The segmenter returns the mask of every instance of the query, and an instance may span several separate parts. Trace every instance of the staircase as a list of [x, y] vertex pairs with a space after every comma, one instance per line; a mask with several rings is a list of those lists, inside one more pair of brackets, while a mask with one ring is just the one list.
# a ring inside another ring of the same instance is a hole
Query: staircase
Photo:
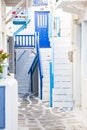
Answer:
[[29, 76], [28, 73], [30, 67], [34, 59], [35, 55], [32, 50], [33, 49], [16, 49], [16, 78], [18, 82], [18, 93], [20, 94], [24, 93], [28, 93], [30, 88], [29, 84], [30, 85], [29, 81], [30, 82]]
[[54, 85], [52, 99], [53, 97], [53, 107], [66, 108], [71, 108], [73, 107], [72, 92], [72, 63], [69, 61], [68, 56], [68, 51], [72, 50], [71, 49], [71, 46], [70, 41], [69, 43], [66, 39], [58, 38], [58, 37], [54, 39]]
[[49, 101], [50, 99], [50, 77], [49, 64], [50, 61], [52, 56], [51, 57], [52, 51], [52, 49], [50, 48], [42, 48], [44, 49], [40, 48], [41, 58], [42, 62], [43, 74], [43, 87], [42, 96], [44, 101]]

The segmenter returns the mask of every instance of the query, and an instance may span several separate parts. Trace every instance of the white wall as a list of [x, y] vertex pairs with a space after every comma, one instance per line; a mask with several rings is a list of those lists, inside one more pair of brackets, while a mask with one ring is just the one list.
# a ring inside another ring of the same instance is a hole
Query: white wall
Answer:
[[72, 21], [72, 15], [70, 13], [64, 12], [60, 9], [56, 9], [58, 10], [55, 10], [54, 15], [54, 17], [59, 17], [60, 19], [60, 27], [61, 37], [68, 38], [68, 40], [72, 41], [71, 40], [71, 33], [72, 25], [71, 27]]
[[0, 1], [0, 49], [4, 49], [6, 52], [7, 48], [7, 43], [6, 39], [7, 41], [6, 34], [6, 28], [5, 21], [2, 20], [2, 18], [5, 14], [6, 13], [6, 9], [5, 2], [1, 0]]
[[80, 107], [81, 105], [81, 33], [82, 33], [81, 29], [81, 25], [79, 24], [73, 24], [72, 29], [73, 35], [72, 39], [73, 53], [73, 93], [74, 103], [75, 107]]
[[73, 60], [74, 58], [73, 65], [73, 91], [74, 103], [76, 108], [82, 108], [82, 115], [87, 118], [87, 101], [86, 103], [87, 97], [87, 21], [84, 21], [82, 18], [83, 23], [82, 21], [80, 24], [73, 24], [73, 29], [72, 27], [73, 33], [72, 41], [73, 45]]
[[16, 80], [14, 78], [10, 77], [11, 78], [1, 79], [0, 83], [0, 87], [3, 86], [5, 86], [5, 129], [1, 129], [4, 130], [18, 130], [18, 86]]
[[81, 76], [82, 84], [82, 94], [81, 92], [82, 96], [82, 107], [83, 113], [87, 115], [87, 101], [86, 103], [87, 97], [87, 21], [83, 22], [82, 23], [82, 48], [81, 46], [82, 52], [81, 60], [81, 64], [82, 78]]

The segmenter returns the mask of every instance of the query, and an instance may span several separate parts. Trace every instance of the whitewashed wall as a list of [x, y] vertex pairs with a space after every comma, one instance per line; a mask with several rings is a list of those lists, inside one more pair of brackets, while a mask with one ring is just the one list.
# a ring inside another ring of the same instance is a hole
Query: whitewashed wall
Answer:
[[3, 130], [18, 130], [18, 88], [17, 81], [12, 77], [5, 79], [0, 81], [0, 87], [5, 86], [5, 129], [0, 129]]
[[6, 39], [7, 41], [6, 34], [6, 28], [5, 21], [2, 20], [2, 18], [5, 14], [6, 10], [6, 8], [4, 0], [2, 0], [4, 1], [0, 0], [0, 49], [4, 49], [6, 52], [7, 48], [7, 44]]
[[[87, 97], [87, 6], [86, 4], [85, 12], [82, 17], [82, 15], [79, 15], [76, 20], [74, 16], [72, 23], [73, 21], [72, 32], [73, 32], [72, 35], [73, 51], [73, 56], [74, 60], [73, 65], [73, 89], [74, 103], [76, 108], [80, 110], [82, 109], [82, 115], [87, 118], [87, 101], [86, 103]], [[81, 109], [79, 109], [80, 107]]]
[[68, 38], [68, 40], [72, 41], [71, 40], [71, 32], [72, 26], [71, 28], [72, 20], [72, 15], [70, 13], [64, 12], [60, 9], [56, 9], [58, 10], [55, 10], [54, 15], [54, 17], [59, 17], [60, 19], [60, 27], [61, 37]]

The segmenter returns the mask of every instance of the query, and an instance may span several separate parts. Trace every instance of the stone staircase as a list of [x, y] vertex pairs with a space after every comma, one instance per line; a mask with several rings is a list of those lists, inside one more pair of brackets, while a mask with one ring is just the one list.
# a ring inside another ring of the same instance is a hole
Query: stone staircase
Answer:
[[71, 108], [73, 107], [72, 92], [72, 63], [69, 61], [68, 56], [68, 51], [72, 50], [71, 49], [71, 46], [70, 41], [69, 43], [66, 39], [58, 38], [58, 37], [54, 39], [54, 85], [52, 99], [53, 97], [53, 107], [66, 108]]
[[28, 74], [29, 69], [34, 59], [35, 55], [32, 51], [31, 49], [16, 49], [16, 58], [17, 56], [16, 61], [16, 78], [18, 82], [18, 93], [20, 94], [24, 93], [24, 94], [29, 92], [30, 86], [29, 87], [30, 83], [30, 76]]

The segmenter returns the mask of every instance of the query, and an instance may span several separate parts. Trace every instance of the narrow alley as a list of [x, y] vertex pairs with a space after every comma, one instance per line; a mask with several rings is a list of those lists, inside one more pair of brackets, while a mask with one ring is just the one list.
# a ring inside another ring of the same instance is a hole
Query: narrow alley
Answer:
[[61, 110], [57, 108], [53, 108], [49, 107], [49, 103], [44, 101], [42, 101], [30, 94], [30, 95], [27, 94], [23, 95], [24, 94], [20, 95], [19, 99], [19, 103], [18, 120], [18, 130], [87, 130], [87, 128], [85, 124], [87, 123], [81, 118], [80, 113], [76, 113], [76, 111], [67, 110], [61, 109]]
[[0, 130], [87, 130], [87, 0], [18, 0], [0, 0]]

